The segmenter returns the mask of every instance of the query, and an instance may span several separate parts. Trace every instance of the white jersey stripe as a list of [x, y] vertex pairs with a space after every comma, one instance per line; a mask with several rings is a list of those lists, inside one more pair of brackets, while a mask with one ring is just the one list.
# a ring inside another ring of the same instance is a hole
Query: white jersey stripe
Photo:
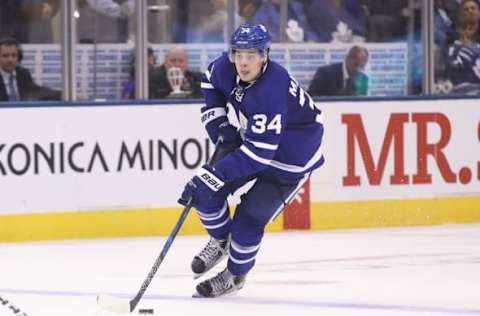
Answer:
[[472, 62], [472, 57], [464, 52], [460, 51], [459, 53], [460, 54], [458, 55], [462, 57], [470, 62]]
[[197, 213], [202, 220], [206, 221], [210, 221], [219, 219], [226, 213], [227, 209], [227, 203], [225, 203], [223, 207], [218, 212], [211, 214], [203, 213], [197, 210]]
[[226, 220], [221, 223], [214, 225], [207, 225], [203, 224], [204, 228], [209, 229], [215, 229], [221, 227], [225, 225], [230, 221], [230, 217], [229, 216]]
[[233, 240], [231, 240], [231, 246], [236, 252], [244, 254], [249, 253], [255, 252], [256, 251], [260, 248], [260, 244], [253, 246], [242, 246], [237, 243]]
[[244, 145], [243, 144], [240, 148], [240, 150], [244, 152], [248, 157], [262, 164], [266, 165], [270, 165], [271, 161], [270, 159], [267, 159], [260, 157], [251, 151]]
[[273, 150], [277, 150], [278, 148], [278, 144], [273, 145], [268, 143], [252, 141], [253, 140], [246, 139], [246, 141], [247, 141], [256, 147], [262, 149]]
[[229, 258], [230, 260], [237, 264], [244, 264], [252, 261], [256, 258], [254, 257], [244, 260], [240, 260], [233, 257], [231, 253], [229, 256]]
[[209, 82], [211, 81], [211, 73], [208, 69], [205, 71], [205, 75]]
[[302, 107], [304, 106], [305, 100], [305, 93], [303, 89], [301, 88], [299, 88], [300, 94], [299, 102]]
[[316, 153], [313, 156], [304, 166], [292, 165], [273, 160], [271, 162], [271, 166], [276, 168], [279, 169], [291, 172], [297, 173], [301, 173], [309, 169], [323, 157], [323, 150], [322, 152], [323, 142], [322, 144], [318, 149]]
[[201, 88], [204, 89], [214, 89], [214, 86], [210, 83], [201, 82]]
[[288, 164], [273, 160], [271, 160], [260, 157], [251, 151], [244, 145], [241, 146], [240, 149], [243, 152], [250, 158], [262, 164], [267, 165], [282, 170], [295, 173], [300, 173], [304, 172], [310, 168], [316, 163], [323, 157], [322, 146], [323, 148], [323, 142], [311, 159], [303, 166]]

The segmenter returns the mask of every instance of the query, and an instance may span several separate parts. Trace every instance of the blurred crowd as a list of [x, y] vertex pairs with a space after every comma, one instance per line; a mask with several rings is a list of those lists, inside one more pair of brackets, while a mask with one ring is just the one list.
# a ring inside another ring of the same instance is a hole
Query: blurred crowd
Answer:
[[[274, 36], [274, 41], [309, 42], [326, 42], [337, 41], [346, 42], [365, 41], [374, 42], [391, 41], [405, 36], [407, 32], [407, 18], [412, 14], [409, 9], [409, 0], [287, 0], [287, 17], [286, 38], [281, 38], [280, 21], [281, 0], [236, 0], [235, 25], [246, 22], [263, 23]], [[149, 12], [152, 22], [150, 28], [152, 42], [222, 42], [226, 39], [227, 11], [227, 0], [149, 0]], [[22, 43], [44, 43], [59, 42], [59, 36], [56, 25], [59, 19], [60, 0], [1, 0], [0, 5], [0, 35], [13, 37]], [[78, 33], [80, 42], [98, 42], [121, 43], [127, 41], [132, 34], [134, 24], [131, 20], [135, 9], [135, 0], [77, 0]], [[168, 17], [163, 25], [158, 25], [153, 15], [167, 13]], [[159, 28], [166, 28], [165, 32], [153, 31]]]
[[[307, 43], [347, 43], [361, 48], [362, 43], [395, 42], [405, 42], [409, 35], [420, 43], [421, 25], [421, 0], [289, 0], [286, 4], [286, 23], [281, 22], [283, 0], [234, 0], [234, 27], [246, 22], [263, 23], [272, 34], [274, 42]], [[434, 0], [435, 73], [437, 81], [445, 84], [438, 89], [458, 91], [472, 89], [480, 83], [479, 4], [477, 0]], [[229, 0], [148, 0], [148, 41], [153, 44], [166, 43], [221, 43], [227, 41], [228, 10]], [[1, 0], [0, 5], [0, 38], [11, 38], [21, 44], [40, 43], [59, 43], [61, 39], [61, 0]], [[77, 39], [79, 43], [133, 43], [135, 32], [135, 0], [76, 0]], [[187, 73], [183, 66], [183, 77], [189, 78], [192, 92], [197, 74]], [[149, 77], [165, 80], [167, 57], [160, 76], [157, 72]], [[130, 90], [123, 95], [132, 97], [133, 88], [131, 82], [125, 88]], [[159, 88], [157, 92], [151, 90], [151, 95], [161, 95]], [[196, 91], [191, 96], [198, 96]]]

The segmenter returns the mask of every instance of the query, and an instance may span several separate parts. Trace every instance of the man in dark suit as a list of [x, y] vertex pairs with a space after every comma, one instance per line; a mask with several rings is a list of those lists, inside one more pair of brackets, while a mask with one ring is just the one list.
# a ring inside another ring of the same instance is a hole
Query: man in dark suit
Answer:
[[0, 40], [0, 101], [22, 101], [45, 100], [61, 100], [61, 92], [37, 85], [33, 80], [29, 70], [20, 66], [19, 63], [21, 53], [18, 42], [12, 38], [5, 38]]
[[318, 68], [309, 86], [308, 91], [312, 96], [329, 96], [352, 95], [368, 95], [368, 77], [362, 72], [368, 60], [368, 52], [365, 48], [358, 46], [353, 46], [348, 53], [343, 63], [336, 63], [324, 66]]
[[[157, 99], [173, 97], [190, 98], [201, 98], [202, 94], [200, 86], [201, 82], [201, 73], [188, 70], [188, 57], [185, 48], [181, 46], [176, 46], [171, 48], [167, 54], [166, 53], [164, 64], [154, 69], [149, 81], [150, 99]], [[175, 81], [178, 80], [178, 87], [175, 86]]]

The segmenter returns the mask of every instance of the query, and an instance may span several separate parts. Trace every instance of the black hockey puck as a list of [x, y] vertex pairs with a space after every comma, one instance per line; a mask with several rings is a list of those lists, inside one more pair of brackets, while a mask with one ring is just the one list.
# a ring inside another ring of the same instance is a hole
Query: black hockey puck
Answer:
[[154, 309], [140, 309], [138, 310], [139, 314], [154, 314]]

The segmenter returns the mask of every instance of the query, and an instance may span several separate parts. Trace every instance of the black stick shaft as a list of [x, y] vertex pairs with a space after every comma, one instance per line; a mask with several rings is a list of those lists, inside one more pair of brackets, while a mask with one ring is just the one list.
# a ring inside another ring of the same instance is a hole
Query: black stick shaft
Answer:
[[[161, 252], [155, 261], [147, 277], [142, 284], [140, 289], [133, 299], [129, 301], [130, 308], [130, 312], [133, 312], [135, 308], [143, 296], [149, 285], [153, 279], [158, 269], [166, 255], [171, 245], [176, 237], [186, 218], [192, 206], [191, 205], [192, 201], [190, 200], [185, 207], [182, 212], [178, 220], [168, 238]], [[221, 146], [216, 146], [215, 150], [212, 156], [209, 161], [210, 165], [214, 163], [225, 156], [230, 151], [223, 151]]]
[[183, 224], [191, 208], [191, 201], [189, 201], [183, 210], [178, 220], [164, 245], [163, 249], [159, 255], [156, 259], [147, 277], [142, 284], [140, 289], [133, 299], [130, 302], [130, 312], [132, 312], [135, 308], [144, 294], [149, 285], [153, 279], [158, 269], [166, 255], [175, 238]]

